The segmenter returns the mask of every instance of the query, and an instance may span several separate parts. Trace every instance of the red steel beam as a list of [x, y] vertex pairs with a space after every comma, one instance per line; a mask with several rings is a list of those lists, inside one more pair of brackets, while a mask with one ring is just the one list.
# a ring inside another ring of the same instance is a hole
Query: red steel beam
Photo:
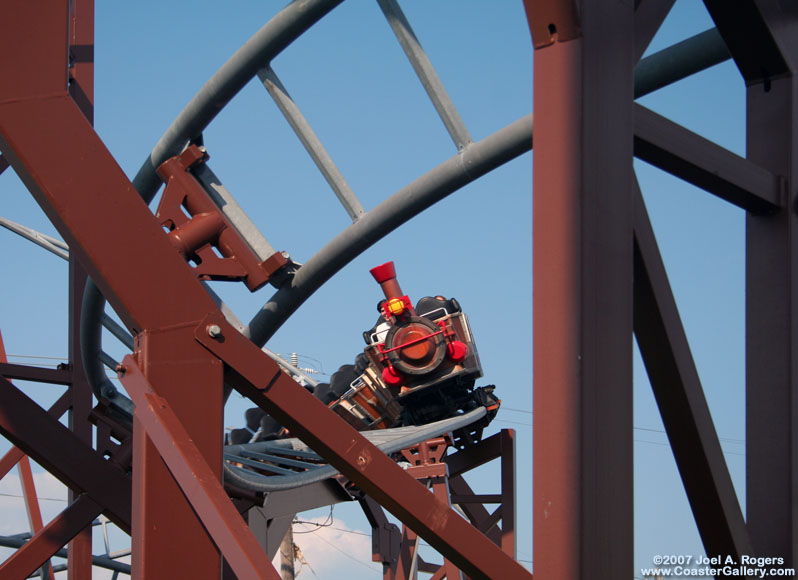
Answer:
[[[44, 526], [40, 507], [29, 459], [27, 456], [23, 456], [18, 464], [18, 468], [23, 491], [23, 495], [29, 522], [31, 533], [33, 536], [40, 531]], [[54, 573], [49, 561], [45, 561], [40, 568], [42, 578], [47, 578], [50, 580], [54, 580]]]
[[636, 103], [635, 108], [635, 121], [634, 148], [635, 156], [694, 185], [703, 189], [743, 209], [756, 213], [767, 213], [779, 210], [785, 202], [782, 182], [776, 174], [749, 160], [745, 159]]
[[754, 553], [785, 557], [785, 567], [798, 566], [798, 448], [794, 443], [798, 437], [798, 370], [796, 363], [798, 344], [798, 305], [795, 290], [798, 285], [798, 219], [795, 208], [798, 198], [794, 187], [798, 168], [798, 24], [795, 5], [774, 0], [741, 0], [732, 4], [717, 0], [704, 0], [705, 4], [728, 48], [746, 84], [746, 158], [783, 178], [786, 199], [780, 212], [764, 216], [747, 214], [746, 222], [746, 518]]
[[[68, 428], [90, 449], [93, 445], [93, 429], [89, 419], [93, 403], [93, 394], [86, 375], [80, 351], [80, 316], [83, 292], [87, 276], [75, 258], [71, 256], [69, 264], [69, 357], [72, 374], [72, 383], [70, 387], [73, 402], [68, 417]], [[92, 527], [91, 524], [73, 538], [68, 545], [67, 576], [69, 580], [80, 580], [91, 576], [92, 562]], [[69, 489], [68, 500], [71, 504], [80, 496], [79, 490]]]
[[[199, 507], [170, 465], [165, 464], [164, 439], [158, 440], [146, 420], [145, 408], [134, 414], [133, 443], [133, 577], [138, 578], [184, 578], [218, 580], [221, 567], [221, 557], [213, 539], [218, 530], [209, 522], [204, 525]], [[164, 398], [164, 403], [176, 416], [192, 441], [207, 469], [221, 486], [223, 420], [222, 410], [223, 366], [219, 360], [193, 342], [193, 326], [144, 332], [137, 337], [136, 355], [142, 370], [150, 384], [158, 386], [156, 394]], [[177, 448], [185, 441], [175, 439], [171, 444]], [[229, 509], [237, 513], [228, 499]], [[130, 388], [131, 397], [136, 389]]]
[[444, 459], [448, 467], [450, 477], [454, 477], [493, 460], [501, 456], [502, 448], [502, 444], [501, 433], [496, 433], [474, 445], [459, 451], [451, 455], [447, 455]]
[[11, 556], [0, 565], [0, 578], [26, 578], [55, 554], [58, 550], [83, 529], [90, 524], [102, 511], [102, 507], [84, 494], [46, 525]]
[[123, 363], [125, 370], [122, 380], [136, 407], [135, 415], [137, 427], [145, 432], [213, 539], [214, 543], [222, 552], [226, 561], [239, 578], [258, 578], [279, 580], [279, 575], [228, 496], [220, 482], [218, 473], [210, 468], [205, 458], [165, 399], [156, 395], [131, 356], [126, 356]]
[[[0, 460], [0, 480], [7, 475], [7, 473], [26, 455], [23, 451], [17, 447], [12, 447]], [[71, 403], [71, 392], [67, 391], [50, 407], [48, 414], [52, 417], [58, 419], [67, 411]]]
[[[747, 153], [749, 158], [784, 177], [788, 196], [785, 209], [773, 216], [746, 215], [746, 474], [746, 515], [753, 548], [757, 554], [769, 554], [785, 557], [785, 566], [798, 567], [798, 446], [794, 445], [798, 437], [798, 368], [796, 364], [798, 349], [798, 220], [795, 209], [798, 198], [795, 187], [798, 169], [798, 79], [793, 75], [767, 83], [752, 84], [747, 90]], [[798, 36], [798, 26], [794, 19], [780, 22], [785, 35]]]
[[[14, 447], [0, 461], [0, 480], [4, 477], [15, 462], [18, 466], [18, 470], [22, 488], [31, 534], [39, 532], [43, 526], [43, 522], [30, 463], [28, 456], [24, 455], [18, 448]], [[54, 574], [50, 563], [46, 562], [41, 568], [41, 577], [54, 580]], [[0, 336], [0, 363], [7, 363], [7, 357], [1, 333]], [[8, 464], [8, 469], [4, 469], [3, 463]]]
[[88, 448], [66, 427], [45, 411], [7, 380], [0, 378], [0, 433], [69, 487], [85, 491], [104, 508], [103, 512], [123, 530], [130, 530], [130, 479], [119, 469]]
[[70, 76], [69, 91], [73, 99], [77, 103], [87, 120], [93, 124], [94, 98], [94, 0], [71, 0], [70, 5], [70, 28], [69, 47], [71, 65], [69, 71]]
[[[2, 72], [7, 80], [0, 88], [0, 147], [86, 270], [132, 332], [151, 337], [150, 344], [159, 342], [158, 330], [191, 327], [204, 315], [218, 309], [182, 258], [174, 251], [147, 207], [91, 127], [90, 122], [67, 91], [65, 66], [67, 53], [65, 4], [52, 0], [44, 5], [16, 4], [0, 20], [0, 48], [7, 54], [23, 54], [32, 66], [6, 66]], [[156, 570], [170, 578], [170, 568], [192, 573], [193, 578], [213, 577], [218, 552], [146, 438], [137, 437], [134, 447], [135, 476], [134, 543], [138, 555], [133, 570]], [[173, 348], [166, 341], [141, 356], [146, 375], [166, 394], [211, 463], [221, 470], [222, 396], [221, 364], [216, 361], [217, 375], [207, 372], [215, 359], [189, 338]], [[198, 364], [169, 365], [170, 355], [175, 352]], [[204, 393], [201, 399], [185, 388], [184, 377], [193, 380]], [[180, 529], [165, 541], [151, 530], [164, 531], [174, 528]], [[67, 456], [52, 460], [52, 466], [63, 473]], [[129, 240], [136, 240], [136, 252], [129, 252]], [[88, 479], [98, 474], [96, 470], [85, 475]], [[189, 411], [198, 408], [198, 414], [192, 418]], [[155, 572], [143, 572], [149, 579]], [[35, 67], [37, 75], [26, 72]], [[180, 517], [170, 517], [174, 510]]]
[[515, 439], [515, 431], [505, 429], [500, 432], [501, 440], [501, 462], [500, 466], [501, 484], [501, 548], [515, 559], [517, 549], [515, 528], [516, 514], [516, 502]]
[[[632, 372], [632, 168], [634, 32], [634, 3], [612, 0], [581, 0], [575, 4], [565, 0], [525, 1], [533, 34], [535, 135], [533, 187], [534, 379], [534, 569], [537, 580], [631, 577], [633, 567]], [[579, 30], [577, 36], [560, 36], [562, 31]], [[562, 21], [551, 16], [568, 15]]]
[[640, 350], [692, 511], [707, 554], [731, 556], [739, 562], [741, 556], [753, 554], [745, 522], [696, 369], [643, 200], [638, 190], [635, 211], [635, 251], [634, 328]]
[[2, 362], [0, 365], [0, 375], [8, 379], [15, 379], [36, 382], [40, 382], [63, 385], [70, 385], [72, 381], [72, 373], [70, 369], [66, 368], [61, 368], [53, 369]]
[[[87, 276], [75, 257], [70, 257], [69, 268], [69, 358], [73, 374], [72, 380], [73, 406], [69, 415], [69, 427], [86, 445], [92, 446], [93, 429], [89, 421], [89, 415], [93, 402], [93, 395], [85, 373], [80, 352], [80, 322], [83, 291]], [[71, 60], [69, 92], [89, 122], [93, 124], [94, 110], [94, 0], [71, 0], [70, 5], [70, 56]], [[80, 580], [91, 576], [92, 560], [92, 527], [88, 526], [68, 544], [67, 575], [69, 580]], [[75, 501], [79, 495], [77, 491], [70, 489], [68, 495], [70, 503]]]

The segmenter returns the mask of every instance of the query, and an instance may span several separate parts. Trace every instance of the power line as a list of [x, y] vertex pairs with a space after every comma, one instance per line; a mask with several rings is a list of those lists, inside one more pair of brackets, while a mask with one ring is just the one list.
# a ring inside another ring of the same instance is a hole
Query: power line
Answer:
[[[37, 497], [38, 500], [43, 501], [50, 501], [65, 502], [68, 500], [63, 499], [44, 497]], [[0, 496], [5, 497], [10, 497], [15, 498], [24, 499], [24, 496], [22, 495], [6, 493], [0, 493]]]

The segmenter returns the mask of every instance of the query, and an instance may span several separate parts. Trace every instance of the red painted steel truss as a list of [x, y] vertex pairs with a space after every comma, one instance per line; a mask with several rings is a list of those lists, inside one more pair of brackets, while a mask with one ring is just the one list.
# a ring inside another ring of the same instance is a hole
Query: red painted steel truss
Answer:
[[[740, 158], [633, 102], [633, 70], [674, 1], [525, 0], [535, 51], [535, 201], [535, 336], [535, 384], [559, 387], [535, 389], [535, 573], [540, 579], [623, 578], [633, 573], [631, 368], [632, 336], [637, 338], [705, 548], [711, 554], [783, 556], [788, 567], [798, 565], [795, 445], [798, 386], [794, 353], [798, 330], [796, 217], [798, 20], [795, 9], [778, 0], [704, 1], [747, 86], [747, 158]], [[413, 549], [413, 529], [444, 555], [443, 576], [450, 561], [472, 577], [516, 578], [530, 575], [496, 545], [514, 541], [490, 530], [498, 515], [472, 509], [472, 526], [293, 382], [225, 320], [91, 128], [92, 2], [75, 0], [69, 9], [65, 2], [19, 3], [1, 9], [0, 32], [0, 60], [0, 172], [11, 164], [72, 249], [70, 288], [78, 289], [88, 273], [137, 337], [136, 353], [125, 361], [124, 384], [138, 404], [131, 443], [104, 446], [105, 457], [90, 447], [89, 417], [106, 436], [116, 428], [112, 419], [92, 410], [78, 355], [70, 351], [71, 368], [43, 371], [3, 363], [0, 367], [0, 431], [19, 448], [0, 460], [0, 473], [28, 453], [75, 491], [72, 503], [0, 568], [11, 577], [25, 577], [69, 541], [72, 577], [86, 577], [91, 556], [84, 529], [101, 512], [134, 537], [134, 576], [150, 578], [168, 577], [219, 578], [221, 554], [237, 577], [278, 577], [219, 483], [222, 383], [226, 381], [309, 443], [361, 489], [408, 525], [402, 550], [380, 510], [370, 504], [371, 524], [382, 532], [378, 554], [394, 578]], [[635, 155], [746, 210], [747, 470], [746, 519], [737, 500], [631, 165]], [[15, 378], [71, 385], [67, 396], [45, 412], [9, 382]], [[472, 494], [450, 463], [450, 497]], [[122, 263], [116, 257], [125, 239], [137, 239], [137, 251]], [[202, 404], [184, 394], [187, 381], [205, 394]], [[172, 292], [165, 297], [150, 279], [167, 280]], [[72, 430], [56, 420], [70, 406]], [[79, 300], [72, 295], [69, 320], [76, 320]]]
[[[788, 568], [798, 566], [796, 453], [796, 344], [798, 321], [795, 173], [798, 168], [796, 108], [798, 101], [798, 13], [794, 5], [773, 0], [704, 1], [747, 87], [747, 158], [742, 158], [633, 102], [633, 70], [673, 4], [673, 0], [525, 0], [534, 46], [534, 362], [534, 572], [537, 579], [630, 578], [633, 574], [632, 372], [633, 332], [636, 336], [706, 554], [782, 556]], [[744, 519], [720, 446], [632, 166], [633, 155], [746, 210], [746, 377], [747, 487]]]
[[[463, 501], [473, 502], [468, 521], [419, 481], [432, 477], [438, 489], [450, 480], [440, 473], [412, 476], [281, 371], [265, 354], [229, 324], [174, 246], [190, 248], [198, 236], [223, 244], [225, 224], [196, 218], [182, 230], [179, 223], [168, 237], [92, 128], [93, 0], [69, 2], [50, 0], [43, 3], [15, 3], [0, 9], [0, 54], [7, 55], [0, 63], [4, 78], [0, 91], [0, 145], [3, 167], [10, 163], [70, 247], [70, 366], [52, 372], [3, 363], [0, 369], [0, 432], [17, 447], [1, 463], [6, 467], [28, 453], [72, 490], [69, 506], [0, 566], [0, 577], [25, 578], [69, 542], [71, 578], [90, 577], [91, 547], [87, 528], [101, 512], [132, 537], [134, 578], [219, 578], [223, 569], [230, 578], [276, 578], [280, 577], [221, 483], [223, 384], [231, 385], [311, 446], [370, 498], [372, 515], [380, 504], [407, 524], [406, 535], [420, 535], [446, 558], [438, 577], [456, 577], [461, 570], [473, 578], [519, 578], [531, 575], [514, 560], [512, 446], [506, 435], [474, 451], [473, 463], [502, 455], [504, 488], [497, 513], [481, 512], [479, 505], [497, 498], [475, 496], [462, 479], [470, 454], [452, 456], [451, 485]], [[93, 410], [78, 351], [79, 292], [88, 274], [136, 337], [135, 352], [119, 367], [120, 377], [136, 406], [131, 434], [100, 406]], [[68, 385], [68, 392], [48, 413], [12, 384], [12, 378]], [[223, 275], [246, 279], [250, 273], [220, 258]], [[168, 177], [180, 182], [180, 168], [169, 167]], [[57, 420], [69, 407], [70, 429]], [[97, 448], [93, 448], [91, 422], [97, 426]], [[135, 238], [136, 250], [118, 258]], [[181, 168], [198, 160], [180, 158]], [[398, 561], [386, 573], [396, 577]], [[273, 264], [254, 264], [268, 272]]]

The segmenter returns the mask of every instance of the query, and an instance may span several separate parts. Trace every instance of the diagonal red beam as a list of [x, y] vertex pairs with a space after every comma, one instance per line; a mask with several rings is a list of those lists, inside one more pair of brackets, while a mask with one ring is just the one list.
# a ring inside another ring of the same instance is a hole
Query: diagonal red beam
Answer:
[[[452, 509], [438, 500], [423, 486], [343, 420], [284, 373], [255, 345], [238, 332], [220, 314], [207, 317], [194, 333], [197, 340], [229, 365], [228, 382], [242, 394], [264, 409], [333, 465], [344, 475], [420, 535], [444, 556], [474, 578], [531, 578], [530, 573], [473, 527]], [[221, 335], [211, 338], [206, 329], [210, 325], [218, 325], [222, 330]]]
[[[31, 531], [34, 535], [40, 531], [44, 526], [40, 507], [29, 459], [27, 456], [23, 456], [18, 465], [19, 474], [22, 485], [24, 499]], [[49, 562], [44, 562], [41, 568], [42, 577], [46, 577], [50, 580], [54, 580], [54, 573]]]
[[[29, 458], [21, 452], [18, 448], [14, 447], [3, 457], [4, 461], [7, 456], [9, 465], [13, 462], [18, 464], [19, 475], [22, 486], [24, 500], [28, 517], [30, 528], [32, 534], [39, 532], [43, 526], [42, 517], [30, 463]], [[54, 574], [51, 565], [48, 561], [41, 569], [41, 577], [54, 580]], [[0, 336], [0, 363], [7, 363], [7, 357], [1, 333]], [[0, 468], [0, 479], [6, 475], [7, 471], [3, 472]]]
[[[2, 479], [26, 454], [17, 447], [12, 447], [0, 460], [0, 479]], [[47, 413], [52, 417], [58, 419], [66, 412], [70, 405], [72, 397], [70, 391], [66, 391], [50, 408]]]
[[0, 566], [0, 578], [26, 578], [39, 568], [63, 546], [85, 528], [91, 525], [93, 521], [103, 510], [101, 506], [84, 494], [46, 525]]
[[642, 196], [638, 189], [635, 207], [635, 250], [634, 329], [647, 372], [698, 528], [707, 553], [729, 555], [737, 559], [752, 552], [745, 523], [688, 343]]
[[185, 495], [198, 515], [227, 562], [239, 578], [259, 578], [276, 580], [280, 577], [249, 528], [229, 498], [222, 485], [165, 399], [153, 393], [149, 383], [131, 356], [126, 356], [123, 363], [125, 371], [122, 381], [136, 406], [135, 414], [138, 424], [142, 426]]
[[104, 507], [104, 511], [113, 522], [125, 530], [130, 530], [130, 501], [131, 483], [129, 477], [80, 441], [70, 430], [45, 411], [7, 380], [0, 377], [0, 433], [25, 453], [30, 456], [69, 487], [85, 491]]
[[756, 213], [771, 213], [781, 208], [784, 204], [783, 184], [778, 176], [761, 165], [737, 155], [732, 152], [639, 104], [634, 105], [635, 122], [634, 147], [635, 156], [655, 166], [713, 194], [743, 209]]

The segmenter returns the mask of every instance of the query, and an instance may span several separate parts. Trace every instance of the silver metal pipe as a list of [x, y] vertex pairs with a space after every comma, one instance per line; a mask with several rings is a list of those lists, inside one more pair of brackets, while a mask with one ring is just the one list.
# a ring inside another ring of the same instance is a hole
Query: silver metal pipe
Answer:
[[68, 261], [68, 247], [64, 242], [6, 218], [0, 217], [0, 225], [56, 255]]
[[641, 60], [635, 69], [634, 84], [634, 97], [638, 98], [720, 63], [730, 59], [731, 55], [717, 29], [712, 28], [673, 45], [649, 56]]
[[266, 67], [258, 71], [258, 76], [299, 139], [353, 221], [357, 221], [365, 212], [364, 208], [350, 187], [315, 133], [271, 67]]
[[472, 139], [466, 127], [427, 55], [415, 34], [396, 0], [377, 0], [389, 24], [428, 95], [458, 150], [462, 150], [471, 143]]

